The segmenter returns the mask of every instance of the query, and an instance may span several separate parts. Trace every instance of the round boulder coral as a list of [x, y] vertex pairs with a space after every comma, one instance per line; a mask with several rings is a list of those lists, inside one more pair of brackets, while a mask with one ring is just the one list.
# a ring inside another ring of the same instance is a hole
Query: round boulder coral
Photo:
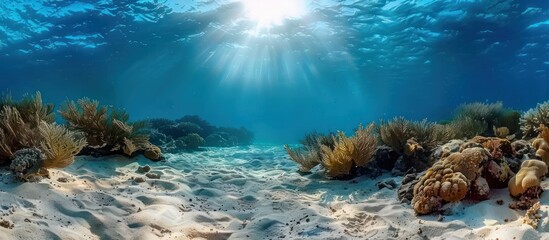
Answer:
[[469, 148], [460, 153], [453, 153], [447, 157], [436, 163], [432, 167], [428, 169], [426, 173], [414, 187], [414, 196], [412, 200], [412, 204], [417, 214], [427, 214], [437, 210], [446, 202], [452, 202], [459, 201], [466, 197], [471, 183], [477, 179], [480, 175], [482, 165], [490, 158], [490, 154], [483, 148]]

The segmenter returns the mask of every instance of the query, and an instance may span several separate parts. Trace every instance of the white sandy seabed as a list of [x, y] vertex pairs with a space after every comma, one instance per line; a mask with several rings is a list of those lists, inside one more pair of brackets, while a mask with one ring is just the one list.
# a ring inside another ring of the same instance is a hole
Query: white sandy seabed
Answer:
[[[399, 184], [402, 178], [386, 174], [376, 179], [362, 177], [346, 181], [326, 180], [321, 172], [303, 176], [296, 172], [297, 166], [289, 160], [281, 146], [256, 145], [248, 147], [228, 148], [212, 148], [202, 152], [167, 155], [167, 162], [152, 162], [141, 157], [130, 159], [113, 156], [101, 158], [78, 157], [74, 164], [62, 170], [51, 170], [51, 178], [37, 183], [20, 183], [15, 181], [7, 169], [1, 170], [0, 195], [0, 218], [13, 223], [13, 228], [0, 227], [0, 239], [231, 239], [469, 239], [549, 239], [549, 192], [544, 193], [541, 202], [541, 220], [537, 230], [523, 223], [524, 211], [511, 210], [507, 206], [511, 200], [506, 189], [492, 191], [490, 200], [479, 202], [462, 202], [455, 206], [455, 213], [440, 220], [438, 215], [416, 216], [410, 205], [398, 202], [395, 190], [376, 188], [376, 182], [392, 178]], [[136, 172], [139, 165], [150, 165], [153, 173], [161, 174], [160, 179], [149, 179]], [[134, 177], [142, 177], [147, 180], [142, 183], [135, 183]], [[541, 186], [547, 191], [549, 183], [547, 179]], [[498, 205], [495, 200], [504, 200], [504, 205]]]

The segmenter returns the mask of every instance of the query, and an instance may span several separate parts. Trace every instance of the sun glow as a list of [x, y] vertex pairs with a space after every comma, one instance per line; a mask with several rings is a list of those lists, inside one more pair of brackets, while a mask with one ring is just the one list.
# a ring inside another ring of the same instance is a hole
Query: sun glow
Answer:
[[305, 8], [303, 0], [242, 0], [245, 7], [246, 17], [256, 23], [256, 31], [267, 30], [273, 27], [273, 26], [282, 25], [285, 20], [299, 18], [305, 14]]

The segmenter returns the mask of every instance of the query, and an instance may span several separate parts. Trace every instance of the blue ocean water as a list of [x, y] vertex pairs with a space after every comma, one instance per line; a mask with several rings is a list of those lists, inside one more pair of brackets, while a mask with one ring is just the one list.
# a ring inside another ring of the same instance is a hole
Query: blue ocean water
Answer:
[[60, 104], [65, 100], [89, 97], [127, 110], [133, 120], [162, 117], [175, 119], [187, 114], [198, 114], [215, 125], [245, 127], [253, 131], [257, 142], [296, 142], [305, 133], [310, 131], [349, 130], [360, 124], [401, 115], [411, 119], [443, 120], [450, 117], [454, 108], [461, 103], [503, 101], [505, 106], [524, 111], [549, 98], [549, 1], [531, 0], [395, 0], [365, 0], [361, 1], [337, 0], [129, 0], [71, 1], [49, 0], [40, 1], [0, 0], [0, 88], [16, 97], [28, 92], [41, 91], [45, 101]]

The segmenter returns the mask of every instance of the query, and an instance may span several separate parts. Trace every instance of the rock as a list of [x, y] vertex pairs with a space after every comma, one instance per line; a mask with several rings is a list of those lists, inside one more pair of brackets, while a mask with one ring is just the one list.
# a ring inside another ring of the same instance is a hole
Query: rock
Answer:
[[505, 160], [490, 160], [484, 164], [482, 174], [481, 174], [486, 180], [490, 188], [494, 188], [499, 189], [507, 187], [509, 180], [514, 174], [512, 173], [510, 168]]
[[459, 152], [460, 150], [461, 145], [464, 144], [464, 140], [454, 139], [452, 140], [451, 140], [447, 143], [437, 148], [433, 151], [433, 156], [431, 157], [437, 161], [442, 158], [449, 156], [450, 154], [455, 152]]
[[520, 167], [522, 163], [523, 159], [515, 158], [505, 158], [505, 160], [507, 163], [510, 169], [513, 173], [517, 173], [520, 169]]
[[479, 177], [474, 181], [472, 182], [470, 187], [469, 194], [470, 198], [474, 200], [479, 200], [479, 201], [488, 199], [489, 197], [490, 192], [490, 188], [488, 183], [485, 178], [481, 177]]
[[151, 179], [160, 179], [160, 175], [156, 173], [149, 173], [151, 172], [147, 173], [144, 175]]
[[400, 156], [397, 160], [394, 165], [394, 167], [391, 171], [392, 175], [395, 176], [404, 176], [406, 171], [408, 171], [410, 167], [408, 163], [404, 158], [403, 156]]
[[517, 158], [523, 158], [525, 154], [526, 155], [534, 156], [535, 154], [535, 149], [531, 146], [529, 142], [524, 140], [518, 140], [511, 143], [511, 145], [515, 153]]
[[459, 151], [461, 152], [468, 148], [484, 147], [482, 145], [482, 144], [471, 140], [471, 141], [466, 142], [463, 144], [461, 146]]
[[398, 190], [397, 195], [399, 200], [403, 203], [410, 203], [413, 197], [413, 191], [415, 184], [420, 181], [419, 180], [422, 175], [423, 174], [415, 173], [412, 173], [405, 175], [403, 179], [400, 187]]
[[386, 146], [378, 146], [374, 154], [374, 156], [373, 163], [374, 163], [380, 168], [384, 170], [391, 171], [389, 170], [393, 169], [396, 162], [399, 157], [399, 154], [394, 150], [390, 147]]
[[0, 226], [8, 229], [12, 229], [14, 226], [14, 225], [11, 221], [2, 219], [0, 219]]
[[134, 182], [138, 183], [142, 183], [146, 181], [145, 180], [143, 177], [135, 177], [134, 180]]
[[58, 182], [67, 183], [69, 181], [68, 178], [64, 177], [61, 177], [57, 179]]
[[376, 186], [380, 189], [386, 188], [391, 190], [397, 187], [397, 183], [393, 180], [395, 179], [390, 179], [388, 180], [387, 180], [376, 183]]
[[146, 173], [150, 171], [151, 169], [151, 167], [147, 165], [143, 166], [139, 166], [137, 170], [137, 173]]

